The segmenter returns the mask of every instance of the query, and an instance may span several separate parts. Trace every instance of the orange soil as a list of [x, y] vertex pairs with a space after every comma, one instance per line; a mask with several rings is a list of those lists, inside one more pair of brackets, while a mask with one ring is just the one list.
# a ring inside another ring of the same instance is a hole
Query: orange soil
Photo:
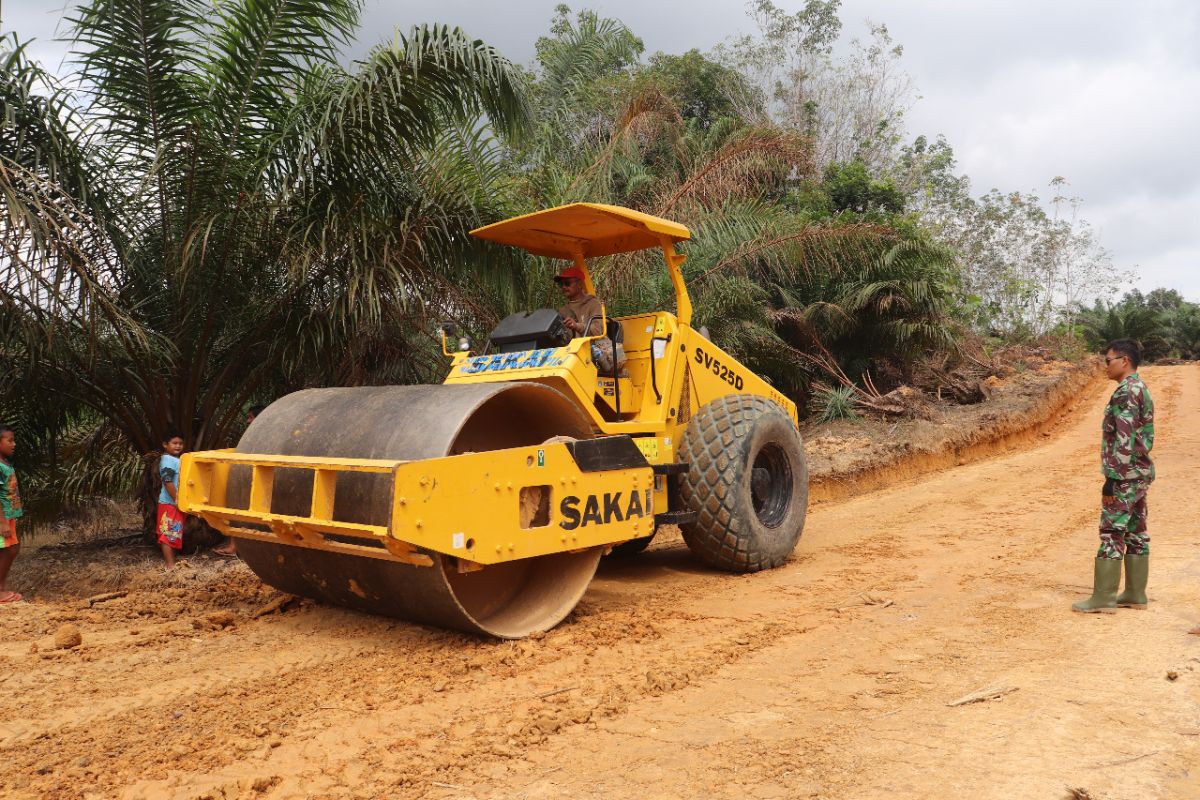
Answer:
[[[699, 567], [676, 538], [659, 543], [641, 558], [607, 562], [575, 615], [547, 635], [518, 643], [486, 641], [303, 602], [277, 615], [251, 616], [275, 595], [238, 564], [203, 564], [164, 578], [149, 560], [127, 595], [88, 606], [64, 592], [0, 611], [0, 659], [6, 690], [0, 700], [0, 796], [19, 798], [638, 798], [1060, 798], [1076, 786], [1099, 798], [1200, 798], [1200, 638], [1184, 634], [1200, 617], [1200, 543], [1193, 537], [1200, 461], [1200, 365], [1143, 370], [1159, 408], [1158, 481], [1150, 493], [1153, 556], [1149, 610], [1090, 616], [1069, 613], [1069, 604], [1089, 589], [1100, 483], [1097, 466], [1099, 416], [1109, 387], [1093, 382], [1080, 392], [1077, 411], [1019, 450], [814, 507], [797, 553], [786, 567], [750, 576], [725, 576]], [[67, 621], [81, 628], [82, 647], [55, 651], [54, 632]], [[954, 706], [951, 701], [986, 687], [1005, 691], [997, 700]]]

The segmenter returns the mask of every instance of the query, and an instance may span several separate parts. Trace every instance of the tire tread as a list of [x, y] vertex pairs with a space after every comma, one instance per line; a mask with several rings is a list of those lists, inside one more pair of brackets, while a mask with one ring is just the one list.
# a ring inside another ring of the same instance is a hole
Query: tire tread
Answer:
[[[783, 415], [791, 428], [791, 421], [775, 403], [756, 395], [727, 395], [705, 405], [688, 424], [678, 450], [678, 460], [692, 465], [688, 474], [680, 477], [680, 497], [687, 506], [699, 512], [696, 523], [680, 526], [689, 550], [703, 561], [715, 567], [737, 572], [754, 572], [779, 566], [786, 561], [791, 551], [770, 553], [759, 540], [745, 516], [745, 504], [739, 502], [739, 487], [746, 469], [750, 436], [759, 421], [769, 415]], [[794, 466], [804, 475], [805, 495], [795, 500], [807, 503], [807, 477], [800, 444], [800, 464]]]

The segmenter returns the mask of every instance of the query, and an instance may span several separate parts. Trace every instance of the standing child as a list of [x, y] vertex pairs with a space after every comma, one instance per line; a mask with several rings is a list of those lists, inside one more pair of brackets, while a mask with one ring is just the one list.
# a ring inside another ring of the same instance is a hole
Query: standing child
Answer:
[[160, 458], [159, 469], [162, 485], [158, 499], [157, 514], [157, 537], [168, 569], [175, 566], [175, 551], [182, 550], [184, 516], [177, 507], [178, 485], [180, 466], [179, 456], [184, 452], [184, 441], [181, 434], [174, 430], [168, 430], [162, 442], [163, 454]]
[[6, 582], [11, 567], [19, 551], [19, 543], [16, 531], [16, 519], [24, 515], [15, 471], [9, 461], [16, 450], [15, 432], [8, 426], [0, 425], [0, 604], [18, 602], [23, 598], [20, 594], [7, 589]]

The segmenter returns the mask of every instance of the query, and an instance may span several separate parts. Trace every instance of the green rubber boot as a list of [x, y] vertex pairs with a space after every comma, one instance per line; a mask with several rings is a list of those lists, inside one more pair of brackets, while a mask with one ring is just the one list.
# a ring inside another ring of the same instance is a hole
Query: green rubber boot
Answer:
[[1148, 601], [1146, 593], [1146, 588], [1148, 580], [1148, 565], [1149, 559], [1148, 555], [1126, 555], [1124, 559], [1125, 577], [1125, 590], [1116, 598], [1117, 606], [1125, 608], [1146, 609]]
[[1094, 568], [1094, 585], [1093, 594], [1087, 599], [1073, 604], [1072, 609], [1077, 612], [1088, 613], [1114, 613], [1117, 607], [1116, 596], [1120, 584], [1122, 568], [1122, 560], [1096, 557]]

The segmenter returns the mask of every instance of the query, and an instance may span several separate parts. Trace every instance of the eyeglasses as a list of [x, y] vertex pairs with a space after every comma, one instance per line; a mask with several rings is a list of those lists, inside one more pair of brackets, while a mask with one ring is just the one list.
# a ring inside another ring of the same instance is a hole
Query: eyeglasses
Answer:
[[1105, 356], [1105, 363], [1108, 364], [1114, 361], [1119, 360], [1123, 358], [1127, 358], [1129, 357], [1124, 355], [1120, 355], [1115, 357], [1111, 357]]
[[572, 284], [578, 282], [579, 278], [555, 276], [553, 280], [557, 285], [562, 286]]

